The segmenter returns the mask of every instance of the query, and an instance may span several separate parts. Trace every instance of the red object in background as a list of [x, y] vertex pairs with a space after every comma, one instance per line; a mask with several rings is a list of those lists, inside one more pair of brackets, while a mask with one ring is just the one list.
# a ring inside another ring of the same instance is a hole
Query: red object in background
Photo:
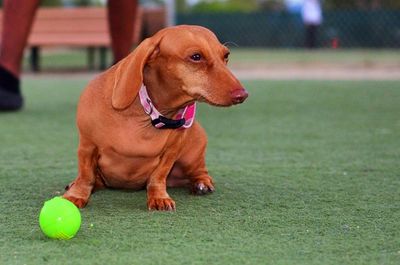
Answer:
[[336, 38], [333, 38], [331, 42], [331, 46], [334, 50], [335, 49], [339, 48], [339, 40], [336, 36]]

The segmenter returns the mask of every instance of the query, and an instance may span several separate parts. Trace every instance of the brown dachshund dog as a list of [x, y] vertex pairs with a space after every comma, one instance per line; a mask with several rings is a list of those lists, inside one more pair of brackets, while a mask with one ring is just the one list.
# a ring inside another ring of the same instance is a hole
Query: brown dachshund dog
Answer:
[[175, 210], [175, 203], [167, 193], [167, 187], [189, 186], [194, 194], [206, 194], [214, 191], [214, 185], [205, 164], [205, 154], [207, 139], [205, 132], [198, 122], [194, 121], [196, 101], [204, 102], [217, 106], [229, 106], [243, 102], [247, 98], [248, 94], [241, 84], [227, 68], [229, 51], [210, 30], [199, 26], [189, 26], [183, 25], [164, 29], [144, 41], [127, 57], [91, 81], [82, 94], [78, 105], [77, 118], [80, 140], [78, 150], [78, 177], [68, 186], [64, 197], [81, 208], [86, 205], [92, 192], [101, 188], [147, 189], [147, 205], [149, 210]]

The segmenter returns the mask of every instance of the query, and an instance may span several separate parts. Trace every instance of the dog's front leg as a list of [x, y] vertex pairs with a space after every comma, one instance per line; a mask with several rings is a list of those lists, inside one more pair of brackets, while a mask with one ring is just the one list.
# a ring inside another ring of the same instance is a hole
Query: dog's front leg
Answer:
[[85, 207], [88, 201], [93, 189], [95, 182], [95, 172], [97, 160], [97, 148], [92, 144], [88, 142], [81, 138], [78, 150], [78, 175], [76, 179], [69, 186], [63, 197], [69, 200], [74, 203], [77, 207], [81, 208]]
[[192, 193], [198, 195], [203, 195], [211, 193], [215, 191], [213, 179], [208, 173], [206, 166], [206, 156], [207, 136], [204, 130], [199, 123], [195, 123], [190, 131], [189, 139], [191, 139], [191, 144], [185, 144], [183, 148], [180, 156], [177, 162], [180, 167], [182, 171], [182, 175], [187, 177], [190, 180]]
[[169, 152], [171, 153], [166, 153], [162, 156], [160, 161], [157, 167], [153, 172], [150, 177], [147, 183], [147, 205], [149, 210], [171, 211], [175, 211], [175, 202], [170, 197], [167, 192], [166, 187], [167, 189], [166, 180], [168, 175], [176, 159], [176, 152]]

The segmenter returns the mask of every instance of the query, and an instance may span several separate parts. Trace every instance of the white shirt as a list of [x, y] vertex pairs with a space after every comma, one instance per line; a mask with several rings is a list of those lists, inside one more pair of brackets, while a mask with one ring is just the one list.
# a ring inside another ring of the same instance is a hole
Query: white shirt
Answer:
[[322, 22], [322, 12], [320, 2], [319, 0], [304, 0], [304, 2], [302, 10], [302, 14], [303, 22], [306, 24], [320, 25]]

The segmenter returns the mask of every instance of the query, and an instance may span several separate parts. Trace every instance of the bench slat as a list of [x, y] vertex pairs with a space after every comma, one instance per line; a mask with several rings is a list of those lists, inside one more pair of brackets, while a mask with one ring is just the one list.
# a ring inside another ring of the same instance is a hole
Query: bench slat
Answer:
[[34, 24], [32, 33], [33, 35], [43, 33], [57, 33], [62, 32], [66, 33], [75, 32], [97, 32], [105, 34], [108, 34], [108, 25], [106, 19], [58, 19], [51, 21], [41, 20], [37, 20]]
[[[88, 7], [83, 8], [39, 8], [32, 27], [32, 31], [28, 40], [28, 46], [93, 46], [102, 47], [111, 45], [107, 20], [107, 10], [103, 7]], [[143, 13], [143, 9], [139, 7], [137, 12], [133, 40], [132, 42], [136, 44], [140, 41]], [[2, 13], [0, 9], [0, 32], [1, 34]]]
[[80, 18], [84, 19], [95, 18], [103, 19], [107, 17], [107, 11], [104, 7], [100, 7], [68, 8], [63, 8], [58, 7], [54, 8], [39, 8], [36, 15], [36, 19], [52, 19], [50, 20], [57, 19], [78, 19]]
[[59, 33], [43, 34], [37, 33], [39, 34], [32, 35], [29, 39], [29, 45], [32, 46], [110, 46], [110, 38], [108, 34], [96, 33], [76, 34], [78, 33]]

